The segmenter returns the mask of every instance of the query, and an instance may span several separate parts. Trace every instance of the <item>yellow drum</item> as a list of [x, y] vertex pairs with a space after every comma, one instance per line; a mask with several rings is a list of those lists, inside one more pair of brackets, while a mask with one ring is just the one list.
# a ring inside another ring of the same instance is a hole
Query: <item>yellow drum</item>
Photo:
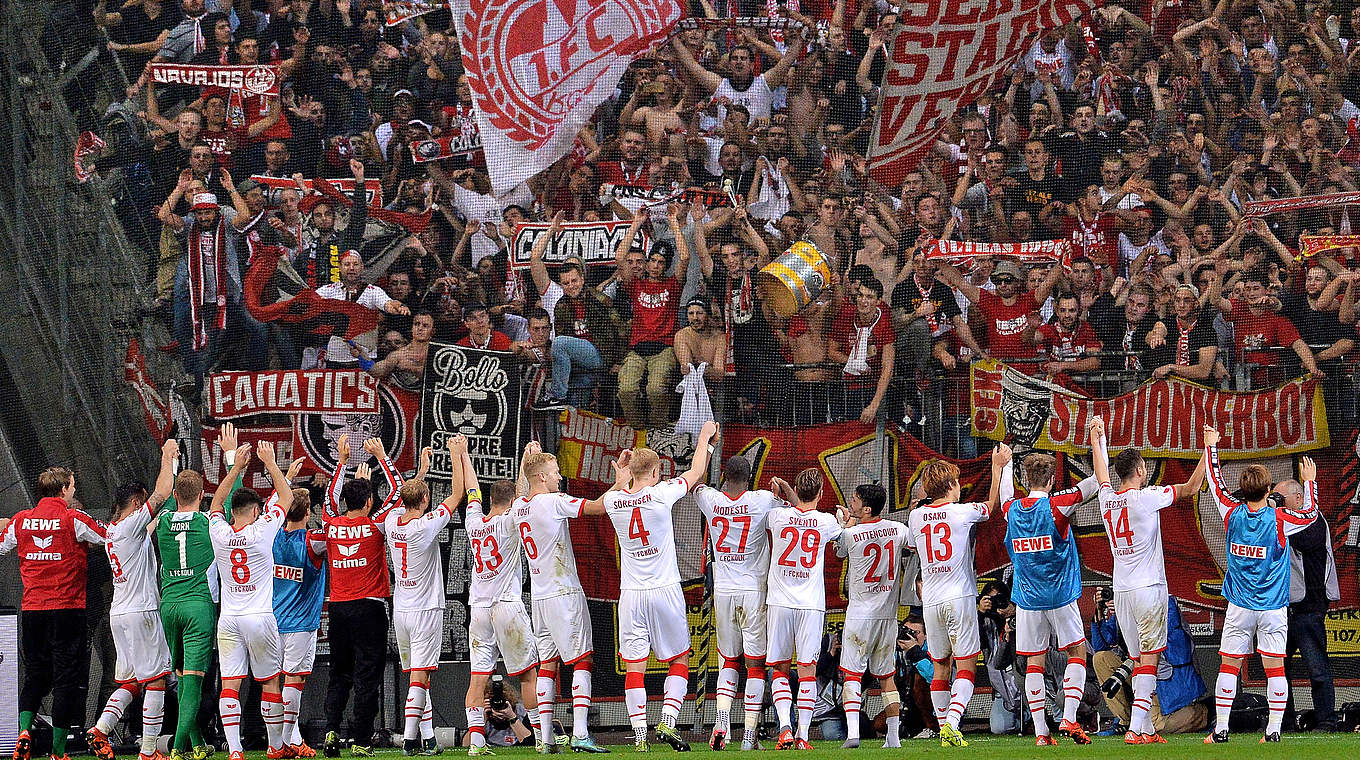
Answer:
[[830, 283], [830, 265], [825, 256], [816, 246], [805, 240], [794, 243], [788, 250], [758, 272], [757, 289], [760, 297], [768, 302], [780, 317], [792, 317], [818, 298]]

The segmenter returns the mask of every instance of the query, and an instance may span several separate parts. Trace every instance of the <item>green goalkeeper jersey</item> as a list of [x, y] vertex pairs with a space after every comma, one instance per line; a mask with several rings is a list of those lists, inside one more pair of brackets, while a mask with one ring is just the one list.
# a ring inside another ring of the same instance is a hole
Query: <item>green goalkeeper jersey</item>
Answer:
[[198, 511], [188, 512], [163, 512], [154, 533], [161, 560], [161, 599], [163, 605], [191, 602], [213, 602], [209, 582], [209, 571], [214, 562], [214, 554], [209, 532], [209, 515]]

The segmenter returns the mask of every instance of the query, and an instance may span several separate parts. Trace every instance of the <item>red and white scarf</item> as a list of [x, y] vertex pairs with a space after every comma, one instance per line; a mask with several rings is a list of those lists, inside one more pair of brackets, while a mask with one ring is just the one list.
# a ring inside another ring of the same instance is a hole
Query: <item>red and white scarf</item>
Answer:
[[1189, 344], [1190, 335], [1197, 325], [1198, 319], [1190, 322], [1188, 326], [1184, 325], [1178, 317], [1176, 321], [1179, 334], [1177, 341], [1175, 363], [1180, 366], [1191, 366]]
[[[200, 247], [200, 236], [201, 230], [196, 220], [190, 227], [187, 242], [190, 248], [188, 252], [188, 265], [191, 319], [194, 333], [193, 346], [195, 350], [203, 350], [207, 345], [207, 331], [202, 319], [201, 307], [205, 294], [206, 284]], [[215, 253], [216, 312], [215, 327], [220, 330], [226, 328], [226, 273], [225, 218], [219, 212], [217, 226], [213, 233]]]

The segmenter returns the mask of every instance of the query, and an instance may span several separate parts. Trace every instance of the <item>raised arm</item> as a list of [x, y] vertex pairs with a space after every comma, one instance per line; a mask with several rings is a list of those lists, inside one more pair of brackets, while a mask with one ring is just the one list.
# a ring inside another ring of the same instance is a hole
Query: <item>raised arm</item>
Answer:
[[162, 448], [161, 466], [151, 494], [148, 500], [148, 504], [153, 514], [172, 494], [175, 477], [175, 470], [179, 452], [178, 443], [174, 438], [166, 441]]
[[290, 508], [293, 500], [292, 490], [287, 478], [277, 464], [273, 444], [268, 441], [261, 441], [257, 447], [257, 451], [274, 488], [277, 508], [282, 515], [286, 515]]
[[344, 483], [344, 473], [351, 454], [347, 433], [341, 435], [337, 442], [337, 448], [338, 460], [336, 469], [331, 478], [327, 489], [325, 502], [323, 510], [326, 517], [331, 518], [340, 516], [339, 507], [340, 496]]
[[1180, 499], [1198, 492], [1204, 485], [1208, 464], [1208, 456], [1207, 451], [1198, 460], [1196, 468], [1186, 482], [1174, 485], [1175, 499]]
[[706, 480], [711, 457], [710, 444], [717, 439], [719, 432], [719, 427], [716, 422], [710, 421], [704, 424], [699, 434], [690, 468], [681, 475], [690, 489]]
[[403, 477], [388, 457], [381, 439], [377, 438], [369, 438], [364, 443], [364, 449], [378, 460], [379, 465], [386, 476], [389, 487], [389, 492], [380, 506], [372, 512], [371, 517], [376, 521], [380, 521], [400, 500], [399, 490], [404, 481]]
[[225, 506], [237, 480], [244, 472], [250, 460], [251, 450], [249, 443], [239, 445], [234, 451], [234, 461], [227, 475], [220, 481], [212, 499], [210, 512], [225, 512]]
[[604, 500], [609, 492], [627, 489], [631, 481], [631, 474], [628, 468], [632, 453], [631, 449], [624, 449], [611, 464], [615, 475], [614, 483], [605, 492], [596, 498], [585, 502], [581, 513], [585, 515], [603, 515], [607, 513], [604, 505]]
[[629, 228], [616, 250], [616, 268], [621, 284], [626, 284], [632, 280], [633, 275], [630, 269], [626, 264], [626, 259], [642, 223], [647, 216], [645, 208], [640, 208], [634, 215]]
[[552, 282], [543, 258], [547, 248], [560, 232], [565, 213], [559, 210], [552, 219], [550, 228], [535, 241], [530, 252], [530, 272], [538, 293], [542, 294], [547, 291]]
[[1090, 444], [1094, 474], [1100, 487], [1103, 488], [1112, 485], [1109, 471], [1108, 454], [1105, 441], [1103, 420], [1095, 416], [1088, 424], [1088, 436]]
[[1316, 465], [1310, 457], [1303, 457], [1299, 466], [1299, 477], [1304, 493], [1303, 505], [1301, 510], [1276, 510], [1277, 520], [1286, 536], [1296, 533], [1306, 528], [1316, 520], [1318, 513], [1316, 485]]
[[698, 83], [711, 95], [722, 82], [722, 78], [699, 64], [680, 36], [671, 38], [670, 44], [681, 64]]
[[990, 513], [994, 513], [998, 509], [1001, 502], [1003, 489], [1002, 484], [1004, 477], [1008, 473], [1013, 454], [1008, 445], [1001, 443], [993, 450], [992, 459], [992, 480], [989, 490], [987, 505]]
[[1210, 490], [1221, 519], [1225, 518], [1230, 510], [1240, 503], [1232, 497], [1223, 480], [1218, 458], [1217, 446], [1220, 436], [1217, 430], [1207, 425], [1203, 429], [1203, 437], [1205, 445], [1204, 453]]
[[[462, 445], [460, 454], [463, 488], [468, 498], [468, 510], [474, 510], [473, 504], [477, 505], [475, 511], [480, 514], [485, 511], [475, 468], [465, 445]], [[462, 498], [462, 493], [451, 492], [445, 503], [448, 504], [451, 499], [454, 503], [450, 508], [456, 507], [457, 500]]]

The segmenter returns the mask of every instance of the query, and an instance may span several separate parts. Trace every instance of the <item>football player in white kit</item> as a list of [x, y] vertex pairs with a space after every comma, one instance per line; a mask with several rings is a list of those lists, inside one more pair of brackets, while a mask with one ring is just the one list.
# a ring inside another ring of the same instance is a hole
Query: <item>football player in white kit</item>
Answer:
[[[820, 469], [808, 467], [797, 475], [793, 486], [777, 478], [772, 479], [772, 486], [793, 505], [770, 510], [767, 525], [771, 555], [767, 584], [767, 661], [772, 669], [771, 690], [780, 729], [776, 749], [812, 749], [808, 737], [816, 691], [816, 662], [820, 654], [825, 620], [825, 553], [829, 543], [842, 535], [842, 526], [836, 517], [816, 510], [824, 489]], [[790, 667], [796, 652], [799, 679], [797, 737], [791, 729], [792, 694], [789, 682]]]
[[113, 760], [114, 755], [107, 737], [139, 690], [143, 690], [141, 760], [161, 760], [156, 745], [163, 724], [166, 678], [170, 670], [170, 654], [160, 618], [157, 563], [148, 529], [159, 507], [171, 496], [179, 448], [173, 438], [162, 446], [161, 468], [151, 494], [147, 497], [144, 484], [121, 489], [114, 510], [113, 522], [108, 526], [105, 544], [113, 579], [113, 597], [109, 620], [116, 653], [114, 679], [119, 686], [110, 697], [96, 725], [87, 731], [87, 744], [99, 760]]
[[[920, 480], [928, 502], [913, 509], [908, 518], [908, 536], [920, 560], [921, 593], [927, 646], [934, 670], [930, 688], [935, 715], [940, 725], [941, 746], [967, 746], [958, 728], [973, 692], [977, 659], [981, 649], [979, 638], [973, 532], [974, 526], [987, 520], [997, 507], [1003, 470], [1012, 455], [1009, 447], [1002, 443], [992, 453], [992, 483], [987, 502], [959, 503], [961, 496], [958, 466], [941, 460], [931, 460], [922, 466]], [[955, 672], [951, 685], [951, 669]]]
[[844, 623], [840, 669], [844, 675], [843, 701], [847, 725], [847, 736], [842, 748], [858, 748], [860, 743], [861, 679], [866, 671], [881, 684], [887, 727], [885, 748], [900, 747], [899, 713], [900, 701], [893, 679], [896, 664], [897, 614], [903, 556], [909, 544], [907, 525], [893, 520], [884, 520], [881, 515], [887, 501], [887, 492], [878, 484], [862, 484], [856, 487], [849, 504], [849, 519], [836, 545], [837, 556], [848, 559], [846, 574], [849, 597]]
[[742, 750], [758, 749], [757, 728], [763, 707], [767, 629], [765, 590], [770, 556], [766, 521], [770, 509], [788, 504], [768, 490], [748, 491], [752, 478], [750, 461], [735, 454], [726, 461], [722, 475], [722, 490], [699, 484], [695, 491], [695, 499], [703, 515], [713, 557], [713, 611], [717, 648], [723, 662], [718, 678], [716, 704], [717, 713], [709, 745], [716, 750], [724, 749], [731, 731], [730, 712], [744, 655], [747, 676], [744, 696], [745, 716]]
[[471, 458], [464, 449], [461, 464], [468, 501], [465, 523], [472, 557], [473, 571], [469, 587], [470, 620], [468, 627], [471, 675], [465, 705], [470, 737], [468, 756], [492, 755], [486, 743], [484, 706], [487, 681], [494, 671], [498, 657], [504, 660], [507, 673], [520, 681], [523, 706], [530, 715], [537, 715], [536, 686], [538, 658], [531, 623], [522, 598], [523, 579], [520, 540], [508, 513], [517, 493], [514, 481], [500, 480], [492, 483], [489, 490], [491, 510], [484, 512], [481, 490]]
[[[659, 456], [650, 448], [622, 451], [615, 467], [626, 468], [631, 477], [628, 489], [607, 491], [600, 501], [615, 530], [620, 551], [619, 656], [625, 663], [625, 700], [638, 751], [648, 751], [645, 676], [649, 653], [669, 665], [657, 737], [679, 751], [689, 751], [689, 746], [674, 727], [688, 689], [690, 641], [688, 620], [676, 557], [672, 515], [673, 506], [690, 491], [693, 485], [706, 477], [712, 443], [718, 434], [718, 425], [710, 420], [701, 427], [690, 468], [675, 478], [661, 482]], [[593, 512], [593, 503], [588, 503], [585, 512]]]
[[[404, 672], [409, 674], [403, 737], [403, 756], [412, 756], [422, 753], [422, 723], [428, 702], [431, 673], [438, 669], [444, 629], [444, 574], [438, 538], [453, 516], [453, 512], [463, 495], [463, 468], [453, 467], [450, 497], [431, 511], [429, 488], [423, 479], [417, 478], [404, 482], [399, 490], [403, 510], [392, 510], [383, 521], [390, 564], [394, 573], [393, 596], [393, 624], [400, 662]], [[448, 441], [448, 457], [458, 464], [467, 448], [466, 437], [458, 435]]]
[[1136, 447], [1123, 450], [1115, 457], [1114, 468], [1121, 481], [1121, 490], [1116, 493], [1111, 484], [1103, 421], [1095, 416], [1088, 425], [1094, 471], [1099, 484], [1098, 499], [1113, 557], [1113, 582], [1117, 621], [1129, 655], [1139, 661], [1132, 673], [1133, 699], [1125, 744], [1147, 744], [1166, 743], [1152, 725], [1149, 714], [1156, 683], [1157, 662], [1167, 646], [1168, 589], [1158, 513], [1183, 497], [1197, 493], [1205, 482], [1208, 455], [1206, 450], [1187, 483], [1168, 486], [1150, 486], [1148, 465]]
[[540, 663], [536, 691], [540, 734], [538, 746], [540, 752], [558, 752], [553, 736], [553, 708], [557, 690], [556, 679], [560, 662], [572, 666], [573, 732], [569, 745], [577, 751], [606, 752], [588, 733], [587, 718], [590, 705], [593, 657], [593, 637], [589, 612], [579, 579], [567, 520], [581, 516], [587, 501], [560, 492], [561, 473], [555, 456], [541, 451], [533, 442], [525, 450], [519, 469], [526, 488], [509, 510], [511, 522], [519, 536], [530, 570], [532, 619]]
[[276, 491], [266, 503], [253, 489], [241, 488], [231, 495], [231, 519], [224, 512], [229, 493], [250, 460], [250, 444], [243, 444], [234, 452], [224, 452], [232, 467], [215, 492], [210, 515], [210, 532], [218, 574], [221, 580], [221, 614], [218, 621], [217, 636], [222, 684], [219, 707], [230, 760], [244, 760], [240, 734], [241, 709], [239, 691], [242, 681], [251, 674], [261, 686], [261, 712], [268, 736], [267, 758], [274, 760], [288, 755], [283, 735], [284, 707], [281, 690], [282, 643], [273, 609], [274, 540], [285, 521], [293, 496], [285, 476], [276, 463], [272, 443], [261, 440], [256, 450]]

